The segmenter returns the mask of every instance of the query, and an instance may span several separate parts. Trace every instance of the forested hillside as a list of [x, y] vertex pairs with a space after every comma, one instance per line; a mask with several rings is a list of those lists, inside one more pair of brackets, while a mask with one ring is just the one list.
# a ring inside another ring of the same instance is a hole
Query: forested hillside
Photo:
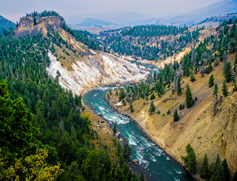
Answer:
[[5, 29], [14, 28], [15, 26], [16, 25], [12, 22], [8, 20], [2, 16], [0, 14], [0, 34], [2, 34]]
[[144, 125], [155, 140], [166, 150], [172, 155], [184, 163], [190, 172], [206, 180], [230, 180], [231, 175], [233, 180], [237, 179], [236, 128], [236, 98], [237, 87], [236, 83], [237, 67], [237, 32], [236, 25], [237, 21], [233, 22], [229, 21], [224, 21], [217, 29], [217, 36], [212, 35], [206, 38], [201, 42], [179, 61], [170, 64], [161, 69], [159, 74], [155, 72], [144, 82], [127, 86], [118, 90], [118, 89], [109, 94], [111, 103], [117, 105], [121, 105], [120, 111], [128, 112], [138, 119], [139, 123]]
[[[80, 115], [84, 108], [81, 102], [81, 96], [73, 95], [71, 91], [67, 91], [60, 86], [58, 81], [59, 75], [54, 79], [48, 76], [46, 69], [50, 63], [48, 52], [55, 53], [55, 47], [66, 47], [71, 50], [75, 51], [68, 43], [61, 38], [53, 27], [49, 25], [46, 33], [39, 31], [34, 34], [15, 37], [16, 31], [10, 30], [0, 37], [0, 102], [1, 106], [0, 111], [0, 115], [4, 115], [0, 125], [0, 133], [1, 137], [0, 142], [0, 179], [6, 180], [15, 179], [25, 180], [29, 179], [46, 180], [79, 180], [137, 180], [137, 176], [131, 172], [125, 162], [129, 160], [129, 156], [131, 151], [127, 143], [123, 147], [115, 139], [108, 145], [101, 140], [101, 136], [93, 129], [91, 120]], [[85, 33], [83, 32], [72, 30], [65, 25], [61, 25], [65, 30], [90, 47], [95, 49], [99, 48], [98, 44], [91, 39], [85, 38]], [[40, 14], [36, 13], [29, 15], [37, 25], [37, 17], [42, 16], [58, 16], [53, 12], [44, 12]]]
[[187, 26], [182, 27], [159, 25], [144, 25], [142, 26], [136, 26], [132, 28], [124, 28], [116, 30], [112, 30], [101, 32], [100, 35], [102, 39], [102, 42], [109, 52], [109, 49], [116, 53], [120, 55], [127, 55], [133, 56], [136, 60], [136, 58], [140, 58], [150, 60], [162, 60], [168, 57], [178, 53], [186, 47], [193, 45], [198, 42], [199, 33], [202, 28], [189, 30]]

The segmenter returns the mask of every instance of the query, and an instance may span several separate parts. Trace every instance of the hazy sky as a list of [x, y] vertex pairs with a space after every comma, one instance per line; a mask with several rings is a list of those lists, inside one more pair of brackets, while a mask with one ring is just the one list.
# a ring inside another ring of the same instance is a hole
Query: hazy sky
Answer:
[[64, 17], [68, 16], [72, 16], [84, 14], [97, 13], [101, 13], [115, 11], [120, 11], [135, 12], [157, 14], [162, 14], [166, 15], [178, 12], [186, 12], [205, 7], [214, 3], [221, 1], [222, 0], [0, 0], [0, 15], [1, 15], [14, 22], [19, 21], [19, 18], [27, 13], [32, 13], [30, 12], [36, 11], [40, 12], [44, 10], [54, 10], [60, 13]]

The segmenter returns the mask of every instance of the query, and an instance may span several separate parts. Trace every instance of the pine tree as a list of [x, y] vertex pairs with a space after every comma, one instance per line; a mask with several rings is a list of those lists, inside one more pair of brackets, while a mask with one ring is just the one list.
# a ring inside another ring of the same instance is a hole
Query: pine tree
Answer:
[[185, 163], [190, 173], [195, 174], [196, 172], [197, 163], [196, 160], [196, 156], [194, 150], [190, 144], [189, 143], [186, 147], [187, 156], [183, 157], [183, 155], [181, 158]]
[[174, 123], [175, 122], [179, 120], [179, 118], [178, 111], [176, 109], [173, 116]]
[[212, 87], [214, 84], [214, 78], [213, 74], [212, 74], [209, 79], [209, 87]]
[[188, 84], [187, 83], [186, 97], [186, 104], [187, 108], [193, 107], [192, 106], [194, 103], [194, 99], [193, 101], [191, 90]]
[[150, 108], [149, 107], [149, 112], [150, 114], [154, 112], [155, 111], [155, 107], [153, 101], [151, 101]]
[[120, 91], [119, 95], [119, 99], [120, 101], [124, 98], [125, 98], [126, 95], [123, 88], [121, 88]]
[[237, 51], [236, 53], [234, 66], [234, 70], [233, 70], [235, 74], [237, 70]]
[[225, 80], [224, 79], [222, 89], [222, 93], [225, 97], [228, 96], [229, 92], [228, 94], [228, 88]]
[[197, 170], [196, 166], [197, 168], [196, 156], [194, 150], [192, 151], [190, 151], [188, 155], [188, 170], [191, 172], [189, 173], [196, 174], [196, 168]]
[[234, 85], [233, 83], [234, 86], [233, 91], [234, 92], [236, 92], [237, 91], [237, 87], [235, 78], [233, 78]]
[[132, 103], [130, 103], [130, 112], [134, 112], [134, 109]]
[[177, 94], [180, 95], [182, 94], [181, 81], [180, 77], [179, 79], [178, 77], [177, 84]]
[[215, 85], [213, 93], [213, 96], [217, 96], [218, 92], [218, 85], [216, 83]]
[[206, 152], [204, 158], [202, 165], [202, 167], [200, 171], [200, 177], [204, 179], [209, 179], [210, 175], [209, 170], [208, 158]]
[[191, 74], [190, 77], [190, 81], [193, 82], [196, 80], [193, 74]]
[[228, 164], [225, 158], [222, 163], [223, 169], [224, 174], [223, 175], [224, 179], [228, 181], [230, 180], [230, 172]]
[[145, 181], [146, 179], [145, 180], [145, 175], [142, 173], [140, 177], [140, 181]]
[[116, 121], [113, 128], [113, 134], [115, 135], [117, 132], [117, 121]]
[[237, 171], [233, 174], [232, 181], [237, 181]]
[[126, 142], [123, 147], [123, 156], [126, 161], [130, 161], [131, 151], [131, 146], [127, 143], [129, 142]]
[[155, 98], [155, 97], [154, 93], [153, 93], [150, 98], [150, 100], [154, 100]]
[[0, 126], [0, 132], [1, 138], [5, 138], [0, 140], [0, 144], [2, 148], [2, 154], [7, 156], [9, 159], [9, 164], [12, 164], [16, 158], [24, 157], [30, 154], [34, 153], [36, 147], [40, 145], [40, 144], [36, 139], [37, 134], [38, 136], [39, 130], [32, 126], [33, 115], [31, 113], [24, 103], [23, 98], [21, 97], [14, 100], [11, 99], [8, 90], [7, 84], [5, 80], [0, 80], [0, 113], [1, 117]]
[[122, 100], [123, 106], [127, 105], [126, 104], [125, 99]]
[[34, 25], [37, 25], [36, 18], [34, 16], [33, 21]]
[[225, 69], [225, 78], [227, 83], [231, 81], [232, 79], [232, 71], [231, 62], [227, 62]]
[[213, 173], [210, 180], [213, 181], [225, 180], [224, 179], [224, 175], [222, 163], [220, 157], [218, 153], [214, 168]]

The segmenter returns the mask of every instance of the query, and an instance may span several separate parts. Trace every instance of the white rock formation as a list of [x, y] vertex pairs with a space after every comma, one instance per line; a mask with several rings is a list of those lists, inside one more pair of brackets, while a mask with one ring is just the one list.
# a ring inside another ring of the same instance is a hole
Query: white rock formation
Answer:
[[64, 67], [61, 64], [54, 55], [50, 52], [48, 53], [51, 63], [46, 69], [48, 73], [51, 77], [56, 78], [58, 72], [60, 73], [59, 80], [59, 84], [64, 88], [70, 90], [75, 94], [79, 95], [85, 92], [89, 89], [95, 87], [99, 85], [105, 85], [113, 83], [118, 84], [123, 84], [131, 82], [137, 82], [145, 79], [149, 72], [149, 71], [146, 67], [134, 64], [129, 62], [125, 60], [119, 59], [113, 55], [102, 52], [101, 51], [98, 60], [98, 53], [96, 56], [96, 52], [92, 51], [94, 55], [90, 55], [86, 58], [80, 61], [77, 61], [71, 65], [73, 70], [68, 70]]

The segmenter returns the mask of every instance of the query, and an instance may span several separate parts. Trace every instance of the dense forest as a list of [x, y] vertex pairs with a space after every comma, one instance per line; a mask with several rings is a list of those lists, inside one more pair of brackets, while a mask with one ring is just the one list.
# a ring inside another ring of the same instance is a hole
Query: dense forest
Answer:
[[[127, 143], [123, 146], [114, 138], [114, 145], [116, 148], [116, 155], [110, 156], [108, 145], [103, 145], [97, 132], [92, 129], [90, 120], [81, 116], [80, 112], [84, 110], [81, 101], [81, 96], [73, 95], [71, 91], [68, 91], [61, 88], [58, 82], [58, 78], [53, 79], [47, 75], [46, 68], [50, 63], [48, 55], [48, 51], [54, 52], [56, 45], [60, 47], [70, 45], [60, 37], [57, 32], [52, 32], [48, 29], [48, 38], [44, 37], [40, 34], [30, 37], [29, 36], [16, 38], [14, 36], [13, 30], [6, 30], [4, 34], [0, 36], [0, 115], [4, 115], [0, 123], [0, 132], [1, 136], [0, 143], [0, 180], [9, 180], [13, 179], [26, 180], [26, 179], [35, 180], [71, 180], [138, 180], [137, 176], [131, 172], [129, 168], [125, 162], [130, 160], [131, 149]], [[82, 34], [68, 28], [67, 31], [79, 37]], [[97, 140], [97, 145], [94, 144], [93, 140]]]
[[16, 25], [12, 22], [8, 20], [0, 15], [0, 36], [2, 34], [4, 30], [12, 28], [16, 27], [14, 26]]
[[[159, 70], [159, 73], [155, 72], [148, 77], [146, 81], [125, 87], [125, 91], [121, 89], [119, 95], [121, 101], [125, 96], [129, 103], [133, 100], [141, 98], [148, 100], [149, 99], [154, 99], [153, 95], [155, 92], [160, 96], [165, 93], [165, 90], [171, 88], [171, 86], [178, 95], [182, 93], [181, 85], [181, 81], [182, 77], [189, 77], [195, 81], [193, 75], [199, 72], [204, 75], [205, 74], [210, 74], [213, 69], [213, 66], [219, 65], [219, 61], [224, 62], [224, 66], [228, 65], [226, 54], [236, 52], [237, 41], [236, 24], [237, 21], [233, 22], [233, 26], [228, 26], [228, 22], [225, 21], [217, 28], [218, 32], [217, 36], [212, 35], [206, 38], [201, 42], [186, 55], [182, 58], [180, 62], [175, 61], [173, 64], [166, 64], [164, 68]], [[237, 70], [237, 63], [235, 60], [235, 64], [232, 72], [229, 76], [229, 69], [227, 69], [226, 74], [228, 74], [227, 82], [231, 82], [233, 76]]]
[[109, 49], [116, 53], [120, 55], [130, 55], [135, 58], [140, 57], [143, 59], [152, 60], [161, 60], [178, 53], [189, 44], [195, 45], [196, 41], [198, 43], [199, 31], [203, 29], [201, 28], [191, 31], [189, 31], [187, 26], [181, 27], [161, 25], [144, 25], [140, 26], [136, 26], [132, 28], [124, 28], [116, 30], [111, 30], [99, 33], [103, 40], [102, 42], [109, 52]]
[[[114, 92], [118, 99], [122, 102], [124, 106], [128, 104], [131, 112], [135, 112], [132, 105], [133, 101], [141, 99], [151, 100], [149, 108], [149, 114], [162, 114], [159, 110], [155, 112], [156, 108], [152, 100], [154, 100], [156, 96], [162, 97], [168, 90], [172, 89], [172, 94], [177, 94], [177, 96], [184, 94], [186, 95], [186, 103], [178, 105], [180, 110], [184, 109], [185, 107], [189, 108], [193, 106], [197, 100], [197, 98], [193, 98], [191, 89], [188, 84], [187, 87], [182, 87], [181, 80], [185, 77], [189, 77], [192, 82], [196, 80], [194, 75], [200, 72], [203, 77], [205, 73], [210, 75], [215, 66], [220, 66], [218, 62], [223, 62], [223, 73], [225, 78], [221, 89], [222, 95], [226, 97], [229, 93], [228, 88], [226, 83], [233, 82], [233, 92], [237, 91], [237, 87], [235, 77], [237, 74], [237, 31], [236, 26], [237, 20], [233, 21], [224, 21], [217, 29], [218, 34], [216, 36], [212, 35], [206, 38], [201, 42], [186, 55], [182, 58], [180, 62], [176, 61], [172, 64], [167, 65], [162, 69], [159, 70], [159, 72], [155, 72], [148, 77], [146, 81], [127, 86], [123, 88], [117, 89]], [[230, 180], [231, 176], [228, 165], [226, 160], [221, 161], [221, 160], [218, 154], [215, 162], [209, 165], [207, 155], [205, 155], [200, 175], [200, 177], [206, 180]], [[183, 161], [185, 162], [186, 166], [190, 173], [196, 174], [197, 165], [196, 160], [196, 156], [194, 150], [189, 143], [186, 148], [187, 156], [182, 157]], [[231, 54], [235, 53], [235, 58], [234, 65], [227, 61], [227, 54]], [[178, 111], [174, 110], [173, 119], [174, 122], [179, 121]], [[210, 87], [214, 86], [214, 77], [211, 75], [208, 86]], [[215, 86], [213, 96], [216, 96], [218, 90], [217, 83]], [[232, 180], [237, 180], [237, 171], [232, 176]], [[171, 113], [169, 109], [166, 113], [162, 113], [164, 116]], [[111, 91], [108, 95], [113, 95]]]

